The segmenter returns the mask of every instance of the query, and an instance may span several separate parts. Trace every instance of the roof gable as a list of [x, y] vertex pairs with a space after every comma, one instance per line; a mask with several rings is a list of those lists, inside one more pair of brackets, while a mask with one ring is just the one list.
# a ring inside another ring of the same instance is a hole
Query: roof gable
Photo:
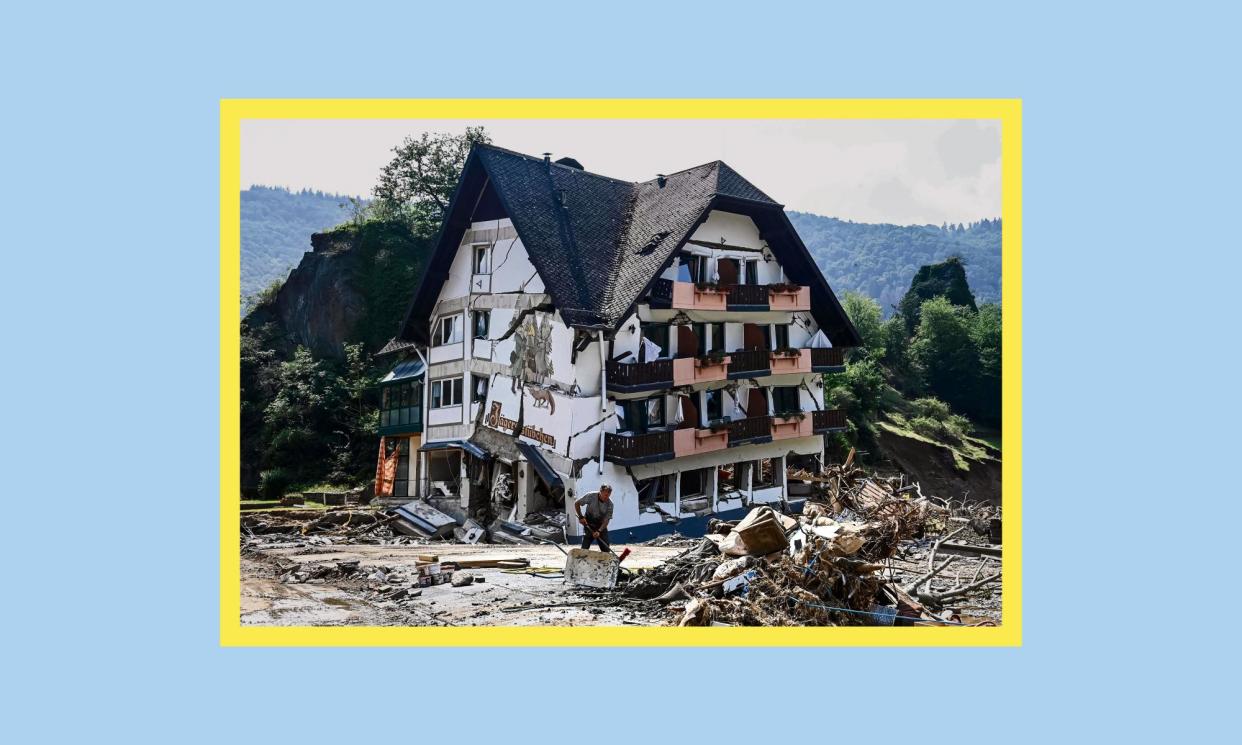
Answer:
[[783, 212], [784, 208], [720, 160], [640, 183], [630, 183], [488, 145], [476, 145], [469, 155], [426, 272], [404, 321], [401, 338], [427, 343], [429, 316], [455, 253], [480, 197], [492, 189], [514, 226], [565, 324], [581, 328], [613, 330], [626, 318], [654, 280], [714, 207], [751, 215], [761, 229], [770, 231], [769, 244], [781, 263], [792, 263], [791, 279], [812, 286], [814, 299], [827, 310], [816, 311], [817, 320], [836, 345], [857, 345], [858, 336]]

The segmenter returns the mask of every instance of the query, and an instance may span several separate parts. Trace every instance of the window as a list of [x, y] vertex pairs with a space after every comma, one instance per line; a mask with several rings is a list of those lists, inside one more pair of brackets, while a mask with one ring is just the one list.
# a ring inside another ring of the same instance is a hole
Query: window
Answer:
[[472, 312], [473, 339], [487, 339], [489, 331], [490, 321], [490, 311], [486, 310]]
[[789, 324], [777, 324], [775, 327], [775, 349], [785, 349], [789, 348]]
[[381, 428], [395, 427], [421, 424], [422, 382], [417, 380], [385, 385], [382, 390], [380, 421]]
[[770, 458], [753, 462], [752, 471], [753, 476], [752, 489], [768, 488], [776, 485], [777, 481], [780, 458]]
[[462, 378], [457, 378], [432, 381], [431, 386], [431, 408], [443, 408], [460, 405], [462, 401]]
[[490, 265], [490, 253], [491, 247], [486, 244], [481, 246], [475, 246], [473, 258], [473, 274], [490, 274], [491, 270]]
[[696, 354], [701, 357], [713, 351], [724, 351], [724, 323], [694, 323], [692, 327], [697, 339], [697, 349]]
[[650, 479], [637, 481], [636, 486], [640, 505], [645, 505], [657, 502], [673, 502], [670, 492], [669, 484], [670, 476], [658, 476]]
[[680, 257], [676, 281], [702, 283], [711, 281], [707, 274], [707, 256], [686, 254]]
[[745, 263], [745, 276], [744, 283], [750, 285], [758, 285], [758, 260], [747, 260]]
[[472, 402], [482, 402], [486, 401], [488, 393], [489, 380], [486, 376], [472, 375], [472, 381], [471, 385], [472, 395]]
[[664, 396], [659, 396], [644, 400], [637, 400], [619, 401], [617, 405], [620, 419], [621, 430], [641, 434], [646, 432], [651, 428], [663, 427], [665, 423]]
[[708, 484], [709, 469], [694, 469], [681, 472], [680, 496], [684, 499], [690, 497], [699, 496], [704, 494], [707, 488]]
[[707, 424], [723, 419], [723, 391], [719, 389], [703, 391], [703, 403]]
[[719, 466], [717, 470], [718, 486], [718, 493], [723, 496], [730, 492], [739, 491], [744, 487], [744, 482], [740, 479], [744, 479], [744, 470], [741, 464], [736, 464], [730, 463]]
[[798, 386], [777, 386], [772, 388], [773, 402], [773, 407], [776, 414], [784, 414], [801, 411], [801, 406], [799, 398]]
[[[640, 346], [639, 355], [642, 362], [652, 361], [658, 357], [667, 357], [670, 349], [669, 338], [669, 324], [652, 324], [644, 323], [641, 327], [642, 336], [645, 341]], [[658, 355], [654, 350], [649, 348], [648, 341], [659, 347]]]
[[433, 334], [433, 345], [438, 346], [458, 343], [462, 341], [462, 319], [460, 315], [454, 315], [440, 318]]

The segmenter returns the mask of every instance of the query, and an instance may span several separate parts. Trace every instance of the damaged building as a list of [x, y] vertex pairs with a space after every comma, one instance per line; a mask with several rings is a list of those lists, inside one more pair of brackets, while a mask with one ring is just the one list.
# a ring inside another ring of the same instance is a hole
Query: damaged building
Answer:
[[613, 540], [642, 540], [673, 528], [688, 534], [710, 517], [737, 518], [756, 505], [797, 501], [787, 486], [786, 470], [817, 467], [824, 455], [825, 435], [846, 428], [844, 414], [825, 407], [821, 373], [843, 370], [843, 350], [859, 344], [859, 336], [778, 203], [719, 160], [636, 184], [589, 173], [574, 160], [531, 156], [477, 144], [470, 153], [426, 271], [398, 335], [382, 350], [394, 363], [383, 383], [377, 490], [383, 496], [423, 498], [446, 513], [478, 519], [547, 520], [576, 536], [571, 500], [606, 483], [614, 488]]

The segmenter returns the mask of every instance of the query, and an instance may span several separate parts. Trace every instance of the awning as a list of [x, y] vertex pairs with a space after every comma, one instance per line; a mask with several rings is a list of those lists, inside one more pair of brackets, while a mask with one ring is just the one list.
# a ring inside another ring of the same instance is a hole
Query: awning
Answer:
[[399, 364], [380, 381], [381, 384], [391, 383], [407, 379], [422, 377], [424, 368], [423, 363], [419, 360], [409, 360]]
[[438, 441], [425, 444], [419, 448], [421, 452], [426, 452], [445, 449], [459, 449], [469, 453], [479, 458], [488, 458], [489, 456], [485, 451], [472, 443], [461, 440], [449, 440], [447, 441]]
[[531, 444], [519, 441], [517, 447], [534, 468], [536, 472], [548, 487], [553, 497], [559, 499], [564, 495], [564, 484], [560, 477], [543, 456], [539, 448]]

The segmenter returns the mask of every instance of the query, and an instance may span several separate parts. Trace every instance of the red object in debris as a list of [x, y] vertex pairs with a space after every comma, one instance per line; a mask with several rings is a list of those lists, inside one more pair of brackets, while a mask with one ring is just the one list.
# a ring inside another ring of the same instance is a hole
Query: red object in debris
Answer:
[[619, 563], [624, 561], [624, 560], [631, 552], [631, 548], [625, 548], [620, 555], [618, 561]]

